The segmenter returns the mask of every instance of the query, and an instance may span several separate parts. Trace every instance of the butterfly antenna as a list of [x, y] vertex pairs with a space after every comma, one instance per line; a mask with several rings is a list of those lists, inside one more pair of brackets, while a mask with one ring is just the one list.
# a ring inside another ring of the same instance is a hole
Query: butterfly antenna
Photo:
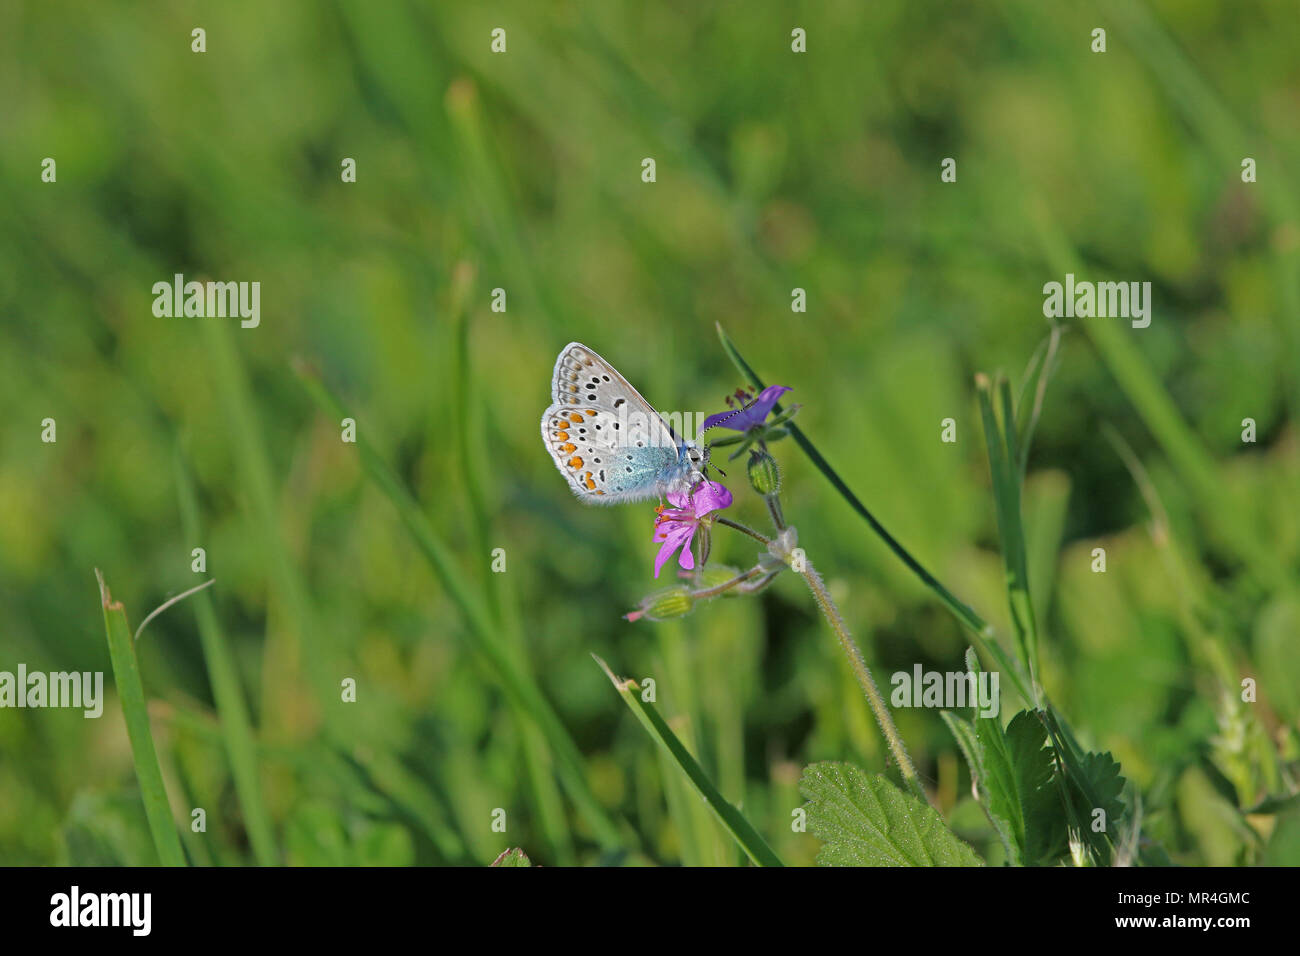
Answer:
[[739, 399], [737, 406], [730, 412], [710, 426], [710, 429], [718, 427], [724, 424], [750, 408], [757, 402], [758, 396], [755, 394], [746, 394], [738, 389], [736, 396], [728, 396], [728, 404], [730, 405], [734, 398]]

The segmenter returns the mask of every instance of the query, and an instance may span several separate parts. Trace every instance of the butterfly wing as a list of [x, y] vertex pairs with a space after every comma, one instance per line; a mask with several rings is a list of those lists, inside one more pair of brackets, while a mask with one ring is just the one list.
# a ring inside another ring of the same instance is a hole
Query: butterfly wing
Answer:
[[674, 489], [683, 472], [683, 444], [653, 408], [612, 366], [586, 346], [573, 342], [560, 351], [552, 378], [552, 403], [541, 419], [541, 433], [549, 453], [577, 496], [588, 503], [608, 504], [652, 499]]

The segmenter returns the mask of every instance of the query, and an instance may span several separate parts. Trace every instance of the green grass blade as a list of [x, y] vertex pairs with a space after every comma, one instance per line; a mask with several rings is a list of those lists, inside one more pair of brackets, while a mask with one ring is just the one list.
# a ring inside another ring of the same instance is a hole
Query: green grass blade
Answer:
[[[239, 680], [235, 659], [217, 617], [209, 593], [195, 595], [194, 605], [202, 648], [221, 729], [222, 741], [229, 763], [237, 797], [254, 857], [261, 866], [277, 866], [278, 854], [272, 823], [261, 796], [255, 743], [246, 701]], [[193, 483], [178, 446], [175, 457], [175, 474], [183, 529], [187, 542], [198, 542], [202, 539], [198, 505]]]
[[[1029, 591], [1026, 558], [1026, 548], [1022, 518], [1015, 416], [1011, 404], [1010, 386], [1004, 378], [1000, 378], [999, 387], [1002, 420], [1000, 425], [993, 406], [992, 387], [987, 377], [981, 374], [977, 378], [977, 389], [987, 449], [1005, 569], [1010, 613], [1021, 655], [1037, 693], [1038, 655], [1038, 639], [1036, 623]], [[1035, 707], [1042, 704], [1036, 693]]]
[[[998, 664], [1001, 671], [1008, 675], [1026, 703], [1034, 701], [1027, 683], [1012, 660], [996, 642], [993, 629], [980, 615], [950, 592], [893, 537], [848, 487], [795, 423], [791, 421], [785, 425], [793, 439], [845, 500], [868, 524], [898, 558], [924, 583], [971, 633], [978, 649]], [[718, 324], [717, 329], [722, 346], [735, 365], [757, 390], [766, 386]], [[782, 409], [779, 403], [774, 406], [774, 414], [780, 415]]]
[[137, 776], [149, 826], [161, 865], [170, 866], [185, 866], [186, 862], [168, 800], [153, 740], [142, 682], [138, 667], [133, 640], [122, 604], [114, 601], [101, 573], [96, 569], [100, 590], [107, 639], [115, 683], [122, 706]]
[[[531, 676], [522, 671], [511, 648], [498, 634], [490, 616], [457, 567], [446, 544], [438, 536], [411, 495], [366, 438], [359, 428], [356, 445], [364, 471], [394, 506], [405, 527], [464, 618], [475, 649], [497, 675], [508, 698], [526, 714], [542, 732], [556, 756], [556, 769], [570, 796], [604, 849], [622, 848], [628, 842], [590, 790], [579, 749]], [[339, 400], [315, 373], [299, 362], [295, 367], [304, 386], [317, 405], [335, 421], [348, 416]]]
[[642, 701], [640, 695], [631, 691], [638, 685], [631, 679], [620, 681], [602, 659], [593, 654], [593, 657], [604, 671], [629, 707], [648, 732], [664, 749], [685, 775], [719, 820], [754, 864], [762, 866], [784, 866], [781, 861], [749, 821], [722, 796], [699, 765], [653, 707]]

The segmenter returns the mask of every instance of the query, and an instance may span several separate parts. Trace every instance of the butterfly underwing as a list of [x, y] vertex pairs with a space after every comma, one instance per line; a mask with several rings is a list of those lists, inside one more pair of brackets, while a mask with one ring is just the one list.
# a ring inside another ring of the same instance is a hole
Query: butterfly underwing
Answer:
[[552, 403], [541, 418], [541, 433], [548, 452], [576, 495], [586, 503], [611, 504], [662, 498], [671, 493], [687, 493], [702, 479], [706, 457], [693, 442], [680, 438], [623, 376], [593, 350], [574, 341], [559, 351], [552, 378]]

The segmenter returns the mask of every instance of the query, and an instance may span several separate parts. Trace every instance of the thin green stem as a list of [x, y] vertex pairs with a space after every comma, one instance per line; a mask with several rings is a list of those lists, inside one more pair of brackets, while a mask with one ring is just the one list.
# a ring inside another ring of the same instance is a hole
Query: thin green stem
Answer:
[[766, 495], [764, 498], [771, 516], [774, 524], [778, 531], [784, 531], [786, 526], [778, 495]]
[[[997, 663], [1003, 673], [1009, 676], [1014, 686], [1024, 701], [1030, 703], [1035, 700], [1027, 682], [1009, 656], [996, 641], [994, 629], [972, 608], [959, 599], [943, 585], [889, 533], [879, 521], [853, 493], [797, 425], [790, 421], [786, 426], [793, 439], [856, 513], [861, 516], [894, 554], [932, 591], [963, 626], [967, 627], [978, 650], [989, 659]], [[719, 323], [716, 327], [723, 349], [756, 389], [765, 388], [764, 382], [740, 354]], [[779, 416], [784, 410], [778, 402], [773, 411]]]
[[766, 547], [770, 544], [770, 540], [761, 534], [740, 523], [724, 517], [717, 517], [715, 520], [716, 523], [733, 529], [741, 532], [761, 543]]
[[690, 597], [695, 600], [705, 600], [715, 597], [764, 573], [764, 569], [757, 565], [747, 571], [721, 584], [712, 587], [691, 592]]
[[897, 729], [860, 649], [850, 633], [821, 577], [805, 557], [802, 571], [798, 572], [805, 578], [820, 609], [838, 638], [906, 782], [922, 803], [928, 805], [928, 800], [901, 736]]
[[736, 590], [741, 593], [746, 594], [751, 594], [759, 592], [768, 586], [779, 574], [785, 568], [779, 567], [755, 581], [743, 583], [737, 586]]

